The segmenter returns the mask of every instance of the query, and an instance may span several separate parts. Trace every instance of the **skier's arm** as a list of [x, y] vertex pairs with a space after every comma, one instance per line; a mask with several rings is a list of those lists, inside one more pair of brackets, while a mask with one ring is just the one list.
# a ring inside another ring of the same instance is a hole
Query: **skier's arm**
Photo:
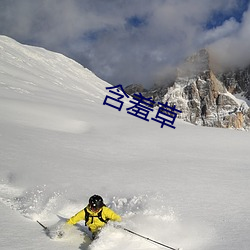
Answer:
[[119, 223], [122, 219], [121, 216], [117, 214], [112, 210], [106, 207], [105, 208], [105, 216], [108, 220], [109, 219], [113, 221], [118, 221]]
[[80, 211], [69, 219], [67, 222], [67, 224], [73, 225], [80, 221], [80, 220], [84, 220], [85, 216], [85, 212], [84, 209]]

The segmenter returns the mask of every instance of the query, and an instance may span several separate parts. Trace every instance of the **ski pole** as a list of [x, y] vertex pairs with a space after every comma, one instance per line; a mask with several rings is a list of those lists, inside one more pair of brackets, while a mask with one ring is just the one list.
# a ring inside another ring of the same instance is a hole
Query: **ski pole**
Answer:
[[42, 224], [42, 223], [37, 220], [37, 223], [43, 227], [45, 231], [49, 229], [48, 228]]
[[144, 236], [130, 230], [125, 228], [121, 228], [124, 230], [130, 233], [145, 239], [152, 242], [167, 248], [173, 250], [181, 250], [178, 248], [174, 248], [166, 245], [162, 243], [156, 241]]

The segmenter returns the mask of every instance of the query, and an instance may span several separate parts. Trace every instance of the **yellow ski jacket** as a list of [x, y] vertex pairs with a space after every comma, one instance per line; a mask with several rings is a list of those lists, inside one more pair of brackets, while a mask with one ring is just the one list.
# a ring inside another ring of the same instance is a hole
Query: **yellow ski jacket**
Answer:
[[[92, 233], [95, 233], [107, 223], [103, 222], [109, 220], [121, 222], [121, 217], [112, 210], [109, 208], [105, 206], [103, 206], [99, 211], [95, 212], [91, 211], [88, 207], [85, 208], [89, 214], [89, 216], [88, 221], [85, 221], [86, 224]], [[81, 220], [85, 220], [85, 210], [83, 209], [73, 216], [67, 221], [67, 225], [68, 224], [74, 225], [75, 224]], [[101, 217], [103, 220], [105, 221], [103, 221], [98, 218], [98, 216], [100, 213], [101, 210]]]

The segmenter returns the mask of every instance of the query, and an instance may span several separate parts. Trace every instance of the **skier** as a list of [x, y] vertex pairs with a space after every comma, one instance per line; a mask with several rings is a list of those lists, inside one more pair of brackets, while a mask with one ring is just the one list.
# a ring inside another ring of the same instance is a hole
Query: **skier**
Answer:
[[89, 203], [86, 207], [70, 218], [67, 222], [67, 224], [71, 225], [75, 224], [81, 220], [85, 220], [85, 224], [89, 229], [92, 233], [92, 238], [94, 239], [97, 235], [101, 228], [105, 226], [105, 225], [109, 220], [121, 222], [121, 217], [112, 210], [110, 208], [106, 207], [101, 196], [97, 195], [94, 195], [89, 198]]

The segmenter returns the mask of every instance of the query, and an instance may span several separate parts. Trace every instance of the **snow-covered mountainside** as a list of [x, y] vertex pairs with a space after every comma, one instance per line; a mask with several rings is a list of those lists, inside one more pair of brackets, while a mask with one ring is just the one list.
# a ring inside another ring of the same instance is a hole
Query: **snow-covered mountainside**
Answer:
[[0, 36], [0, 203], [1, 221], [0, 248], [6, 250], [21, 249], [39, 249], [126, 250], [144, 250], [163, 249], [162, 247], [123, 230], [115, 228], [109, 223], [102, 231], [99, 238], [91, 243], [85, 233], [87, 229], [82, 222], [66, 230], [63, 239], [49, 239], [35, 220], [39, 220], [51, 229], [65, 222], [64, 218], [69, 218], [85, 206], [90, 196], [96, 193], [102, 195], [106, 204], [122, 216], [123, 220], [121, 224], [128, 229], [174, 248], [180, 247], [186, 250], [233, 250], [237, 249], [248, 250], [250, 245], [249, 235], [250, 201], [249, 143], [250, 136], [248, 132], [194, 126], [178, 119], [175, 123], [176, 129], [168, 127], [161, 128], [157, 122], [142, 120], [127, 113], [128, 100], [120, 112], [116, 109], [102, 104], [107, 93], [106, 87], [110, 85], [97, 77], [91, 72], [65, 56], [39, 48], [22, 45], [8, 37]]
[[[88, 104], [97, 101], [101, 102], [106, 92], [104, 87], [111, 86], [98, 78], [93, 85], [93, 82], [94, 74], [72, 60], [60, 54], [52, 53], [41, 48], [37, 48], [29, 46], [24, 46], [7, 37], [1, 36], [0, 45], [0, 69], [1, 105], [0, 109], [3, 110], [8, 107], [10, 111], [8, 115], [6, 114], [1, 118], [9, 120], [13, 119], [18, 122], [49, 129], [54, 129], [54, 125], [60, 131], [69, 130], [72, 132], [79, 132], [88, 125], [83, 126], [85, 121], [68, 119], [71, 115], [71, 110], [61, 113], [61, 110], [54, 109], [47, 112], [51, 107], [47, 104], [65, 100], [68, 106], [75, 104], [73, 103], [67, 103], [68, 94], [75, 96], [76, 100], [80, 98], [82, 103]], [[18, 111], [19, 107], [23, 107], [23, 112]], [[34, 106], [30, 105], [30, 101], [34, 101]], [[23, 101], [17, 102], [15, 97]], [[32, 119], [30, 122], [30, 115], [32, 115]], [[69, 117], [65, 116], [67, 113]]]

